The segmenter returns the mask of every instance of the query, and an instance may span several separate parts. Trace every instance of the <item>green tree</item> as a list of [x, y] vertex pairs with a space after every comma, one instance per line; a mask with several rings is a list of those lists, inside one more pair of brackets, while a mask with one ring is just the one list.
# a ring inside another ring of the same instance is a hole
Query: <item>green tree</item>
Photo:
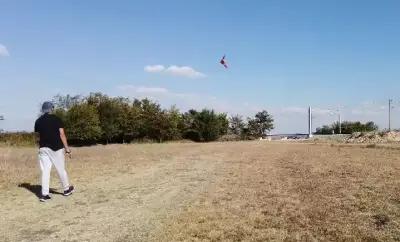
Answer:
[[124, 133], [124, 129], [126, 125], [125, 122], [127, 118], [126, 112], [127, 108], [126, 106], [128, 105], [125, 100], [121, 99], [106, 99], [101, 102], [97, 108], [99, 115], [100, 123], [102, 131], [103, 139], [105, 139], [107, 143], [122, 137]]
[[142, 115], [141, 113], [142, 123], [142, 128], [141, 132], [143, 137], [159, 141], [162, 141], [163, 135], [163, 131], [166, 127], [164, 114], [159, 104], [148, 99], [143, 99], [141, 102], [141, 107]]
[[101, 130], [99, 118], [97, 111], [95, 107], [86, 103], [82, 103], [73, 106], [69, 109], [65, 119], [65, 126], [66, 132], [70, 140], [77, 142], [75, 143], [84, 144], [95, 143], [101, 136]]
[[[56, 115], [60, 117], [64, 122], [72, 144], [73, 142], [81, 144], [97, 142], [114, 142], [123, 143], [143, 139], [150, 139], [159, 141], [172, 140], [187, 138], [197, 141], [211, 141], [216, 140], [222, 135], [227, 134], [229, 127], [229, 121], [225, 113], [217, 113], [213, 110], [204, 109], [201, 111], [191, 110], [183, 114], [174, 106], [169, 109], [162, 109], [158, 103], [147, 99], [140, 100], [136, 99], [132, 101], [126, 98], [120, 97], [110, 97], [104, 94], [97, 92], [85, 97], [67, 95], [65, 96], [58, 95], [53, 99], [56, 104]], [[243, 122], [239, 120], [238, 126], [234, 128], [238, 133], [243, 126]]]
[[228, 133], [229, 125], [229, 119], [227, 117], [226, 113], [219, 113], [218, 115], [217, 113], [218, 120], [218, 124], [220, 128], [219, 129], [219, 136], [220, 136], [224, 135]]
[[[359, 121], [345, 121], [341, 123], [341, 133], [344, 134], [350, 134], [356, 132], [369, 132], [378, 130], [378, 126], [373, 122], [371, 121], [367, 122], [364, 124]], [[323, 125], [323, 126], [316, 129], [316, 134], [334, 134], [332, 133], [339, 134], [340, 132], [339, 122], [336, 122], [330, 125]]]
[[173, 106], [169, 109], [164, 112], [166, 123], [167, 121], [167, 128], [164, 135], [164, 139], [169, 140], [177, 140], [182, 138], [182, 134], [180, 128], [180, 126], [182, 122], [182, 116], [179, 111], [175, 106]]
[[56, 108], [53, 113], [55, 115], [61, 119], [63, 123], [65, 123], [67, 118], [68, 112], [67, 110], [60, 108]]
[[191, 139], [195, 141], [205, 141], [205, 142], [217, 140], [220, 136], [227, 133], [229, 122], [227, 119], [226, 114], [216, 114], [213, 110], [203, 109], [200, 113], [195, 110], [190, 110], [183, 115], [183, 137]]
[[333, 134], [335, 129], [331, 126], [333, 125], [324, 125], [321, 127], [316, 128], [316, 133], [314, 134]]
[[136, 139], [139, 139], [141, 134], [143, 134], [142, 129], [143, 124], [142, 115], [141, 104], [140, 100], [135, 99], [132, 104], [123, 108], [127, 108], [127, 110], [125, 110], [126, 120], [125, 119], [122, 126], [123, 132], [123, 142], [130, 142]]
[[199, 125], [199, 130], [203, 141], [211, 141], [215, 140], [219, 137], [220, 133], [220, 128], [218, 116], [215, 114], [213, 110], [211, 110], [203, 109], [197, 116], [197, 121]]
[[88, 104], [96, 107], [99, 116], [100, 124], [102, 132], [102, 140], [107, 143], [112, 142], [124, 142], [125, 133], [128, 131], [129, 127], [129, 99], [120, 97], [112, 98], [100, 93], [92, 93], [87, 99]]
[[234, 115], [229, 118], [229, 129], [230, 133], [237, 135], [242, 135], [242, 132], [245, 127], [245, 123], [242, 117], [243, 116], [238, 115]]
[[271, 131], [274, 127], [273, 123], [274, 121], [272, 115], [271, 115], [265, 110], [262, 111], [257, 113], [253, 119], [248, 119], [248, 121], [246, 133], [252, 137], [255, 138], [263, 137], [267, 132]]
[[202, 140], [202, 137], [200, 131], [200, 125], [197, 119], [198, 114], [199, 113], [195, 110], [192, 109], [182, 115], [182, 121], [180, 125], [180, 129], [182, 130], [182, 134], [183, 138], [192, 140], [198, 142]]

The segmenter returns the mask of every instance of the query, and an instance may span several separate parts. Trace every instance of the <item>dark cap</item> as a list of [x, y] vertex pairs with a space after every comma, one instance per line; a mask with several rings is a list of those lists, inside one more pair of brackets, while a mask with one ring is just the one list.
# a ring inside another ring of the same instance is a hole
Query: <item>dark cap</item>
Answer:
[[48, 113], [53, 111], [54, 107], [53, 103], [51, 102], [47, 101], [43, 103], [42, 108], [42, 112], [44, 113]]

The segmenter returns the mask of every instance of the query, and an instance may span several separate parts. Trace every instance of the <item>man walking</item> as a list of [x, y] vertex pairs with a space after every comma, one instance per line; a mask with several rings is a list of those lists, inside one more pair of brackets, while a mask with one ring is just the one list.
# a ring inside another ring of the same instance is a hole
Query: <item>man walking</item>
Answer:
[[65, 159], [64, 152], [67, 154], [71, 154], [64, 131], [64, 127], [62, 122], [58, 117], [53, 114], [51, 114], [54, 109], [52, 102], [44, 102], [42, 106], [42, 111], [43, 115], [36, 120], [34, 129], [39, 135], [39, 163], [41, 171], [41, 180], [42, 188], [41, 195], [39, 199], [41, 202], [45, 202], [51, 199], [49, 195], [50, 172], [53, 164], [54, 165], [61, 181], [64, 191], [63, 195], [68, 196], [72, 194], [75, 188], [69, 184], [68, 176], [65, 167]]

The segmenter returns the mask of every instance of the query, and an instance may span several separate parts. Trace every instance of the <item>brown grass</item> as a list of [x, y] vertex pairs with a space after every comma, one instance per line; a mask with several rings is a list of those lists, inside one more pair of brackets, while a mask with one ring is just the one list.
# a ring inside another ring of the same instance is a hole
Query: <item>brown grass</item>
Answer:
[[[30, 148], [0, 148], [0, 198], [3, 202], [0, 211], [0, 235], [7, 241], [36, 240], [151, 241], [372, 241], [400, 241], [400, 150], [391, 147], [317, 144], [253, 142], [231, 142], [226, 143], [194, 144], [152, 144], [99, 146], [75, 149], [73, 159], [69, 161], [68, 168], [71, 178], [78, 190], [73, 196], [66, 199], [55, 194], [51, 203], [40, 204], [32, 193], [17, 186], [21, 183], [37, 184], [38, 179], [36, 151]], [[57, 177], [53, 175], [53, 187], [57, 187]]]

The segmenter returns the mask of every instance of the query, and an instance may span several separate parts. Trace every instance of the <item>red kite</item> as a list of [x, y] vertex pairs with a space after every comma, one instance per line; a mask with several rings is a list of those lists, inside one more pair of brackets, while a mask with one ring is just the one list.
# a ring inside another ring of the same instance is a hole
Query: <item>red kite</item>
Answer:
[[226, 68], [228, 68], [227, 62], [225, 60], [225, 54], [220, 61], [220, 65], [221, 64]]

